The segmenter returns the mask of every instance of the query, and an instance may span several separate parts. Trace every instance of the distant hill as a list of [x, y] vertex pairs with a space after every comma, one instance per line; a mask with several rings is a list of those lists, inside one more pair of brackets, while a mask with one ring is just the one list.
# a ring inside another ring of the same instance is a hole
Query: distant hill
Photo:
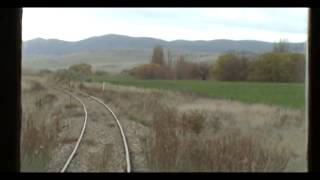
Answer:
[[[23, 58], [22, 63], [23, 68], [35, 70], [44, 69], [53, 69], [68, 68], [70, 65], [80, 63], [89, 63], [97, 70], [104, 70], [117, 73], [123, 70], [132, 68], [140, 64], [146, 63], [150, 62], [153, 46], [160, 45], [164, 48], [165, 54], [169, 49], [174, 60], [182, 54], [186, 56], [186, 60], [196, 62], [202, 62], [213, 63], [222, 52], [233, 51], [244, 52], [248, 55], [253, 55], [266, 52], [271, 51], [273, 47], [273, 43], [258, 41], [252, 41], [246, 40], [242, 41], [226, 40], [198, 41], [188, 41], [184, 40], [166, 41], [159, 39], [143, 37], [139, 38], [112, 34], [103, 36], [93, 37], [84, 40], [73, 42], [64, 41], [55, 39], [45, 39], [39, 38], [23, 42]], [[296, 52], [304, 52], [304, 43], [290, 43], [290, 50]]]
[[[233, 50], [257, 53], [262, 53], [271, 51], [273, 47], [273, 43], [260, 41], [248, 40], [241, 40], [237, 41], [233, 40], [228, 40], [220, 39], [222, 40], [199, 41], [191, 41], [183, 40], [167, 41], [159, 39], [144, 37], [132, 37], [120, 35], [111, 34], [107, 35], [94, 37], [74, 42], [71, 42], [54, 39], [45, 39], [39, 38], [23, 42], [23, 56], [36, 55], [49, 55], [53, 56], [87, 52], [93, 52], [110, 50], [115, 49], [139, 49], [148, 50], [153, 48], [154, 46], [159, 45], [167, 49], [191, 53], [197, 52], [206, 53], [222, 53]], [[290, 43], [289, 46], [290, 51], [304, 53], [304, 43]]]

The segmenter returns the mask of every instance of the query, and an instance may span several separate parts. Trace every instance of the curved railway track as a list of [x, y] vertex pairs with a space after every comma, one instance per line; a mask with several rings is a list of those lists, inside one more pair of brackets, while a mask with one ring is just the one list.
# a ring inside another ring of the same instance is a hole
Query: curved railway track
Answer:
[[[79, 91], [75, 91], [75, 93], [79, 93], [83, 96], [88, 97], [98, 103], [104, 106], [104, 108], [108, 110], [117, 124], [119, 130], [121, 135], [123, 147], [125, 152], [126, 166], [126, 172], [131, 172], [131, 164], [130, 157], [127, 140], [124, 131], [120, 122], [115, 114], [108, 105], [106, 105], [103, 101], [98, 98], [83, 92]], [[65, 172], [70, 164], [74, 158], [76, 153], [83, 138], [86, 128], [87, 121], [88, 117], [88, 114], [86, 106], [82, 99], [77, 96], [73, 93], [69, 91], [56, 88], [52, 87], [55, 89], [63, 92], [69, 95], [74, 98], [79, 102], [80, 102], [82, 106], [85, 113], [84, 121], [82, 129], [80, 135], [74, 148], [72, 152], [69, 156], [63, 167], [60, 171], [61, 172]]]
[[81, 103], [84, 111], [85, 113], [84, 121], [80, 136], [79, 137], [75, 146], [73, 150], [63, 167], [60, 172], [65, 172], [72, 160], [73, 159], [76, 152], [77, 151], [83, 137], [86, 127], [88, 115], [86, 107], [83, 101], [79, 98], [73, 94], [67, 91], [63, 91], [67, 94], [71, 96]]
[[105, 107], [112, 115], [117, 124], [118, 127], [122, 138], [122, 142], [124, 147], [126, 160], [126, 167], [127, 172], [131, 172], [131, 164], [129, 151], [128, 146], [127, 140], [124, 132], [120, 122], [115, 114], [111, 109], [109, 106], [108, 106], [101, 100], [96, 97], [95, 97], [83, 92], [79, 92], [79, 93], [92, 99]]

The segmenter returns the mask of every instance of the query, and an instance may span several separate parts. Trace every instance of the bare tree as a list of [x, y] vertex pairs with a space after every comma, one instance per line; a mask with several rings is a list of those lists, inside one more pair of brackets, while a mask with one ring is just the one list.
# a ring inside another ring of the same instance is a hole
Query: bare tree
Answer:
[[275, 43], [273, 48], [273, 52], [280, 53], [284, 53], [289, 52], [289, 45], [288, 40], [284, 39], [279, 39], [281, 40], [277, 43]]
[[173, 67], [173, 60], [171, 52], [168, 50], [167, 53], [167, 62], [169, 63], [167, 63], [169, 67]]
[[162, 66], [163, 65], [165, 65], [164, 57], [163, 48], [161, 46], [157, 46], [153, 49], [152, 60], [151, 58], [151, 63], [158, 64]]
[[210, 68], [208, 64], [206, 63], [201, 63], [199, 66], [201, 79], [203, 80], [207, 80], [208, 76], [209, 76]]

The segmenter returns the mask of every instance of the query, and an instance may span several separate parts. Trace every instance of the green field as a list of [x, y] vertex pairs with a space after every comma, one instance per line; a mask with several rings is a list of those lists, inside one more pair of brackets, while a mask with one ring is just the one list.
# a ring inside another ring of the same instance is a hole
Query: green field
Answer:
[[118, 78], [116, 79], [108, 79], [107, 82], [118, 85], [137, 86], [135, 87], [152, 88], [179, 91], [186, 92], [190, 92], [202, 95], [207, 97], [219, 99], [226, 99], [239, 101], [247, 103], [258, 103], [272, 105], [276, 105], [284, 107], [293, 108], [299, 108], [304, 109], [305, 105], [305, 85], [301, 83], [268, 83], [246, 82], [226, 82], [210, 81], [188, 80], [138, 80], [132, 79]]
[[139, 80], [127, 75], [122, 74], [122, 75], [116, 74], [118, 75], [91, 76], [91, 81], [96, 82], [100, 82], [104, 81], [112, 84], [119, 85], [134, 86], [136, 87], [151, 88], [169, 90], [191, 93], [195, 93], [207, 97], [218, 99], [223, 99], [234, 100], [249, 103], [257, 103], [270, 105], [274, 105], [291, 108], [299, 108], [304, 109], [305, 105], [305, 83], [276, 83], [254, 82], [225, 82], [208, 80], [210, 81], [192, 80]]

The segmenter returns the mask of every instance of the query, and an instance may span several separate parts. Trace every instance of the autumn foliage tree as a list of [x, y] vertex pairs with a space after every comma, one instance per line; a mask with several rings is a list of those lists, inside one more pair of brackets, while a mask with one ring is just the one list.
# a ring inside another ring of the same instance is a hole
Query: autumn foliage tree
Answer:
[[166, 66], [162, 66], [158, 64], [150, 63], [152, 64], [147, 64], [141, 65], [132, 69], [130, 72], [130, 74], [140, 79], [174, 79], [174, 73], [170, 68]]
[[251, 81], [274, 82], [304, 82], [305, 78], [305, 55], [297, 53], [275, 52], [268, 53], [262, 54], [253, 59], [238, 55], [230, 53], [220, 56], [213, 66], [211, 71], [214, 78], [218, 80], [225, 81]]
[[235, 54], [231, 53], [227, 53], [227, 54], [220, 56], [219, 57], [213, 67], [211, 71], [212, 75], [218, 80], [229, 81], [241, 81], [246, 80], [248, 71], [248, 60], [246, 57], [242, 56], [238, 56]]
[[177, 61], [176, 62], [175, 66], [176, 78], [179, 79], [199, 79], [201, 75], [200, 76], [201, 72], [200, 68], [196, 63], [188, 62], [186, 61], [184, 56], [181, 55]]
[[84, 64], [84, 63], [82, 64], [76, 64], [72, 65], [67, 69], [61, 69], [56, 71], [53, 76], [53, 79], [58, 82], [62, 82], [69, 83], [72, 81], [84, 81], [89, 79], [90, 75], [94, 74], [93, 73], [92, 70], [92, 66], [88, 64]]
[[305, 59], [304, 55], [296, 53], [267, 53], [260, 56], [257, 61], [252, 62], [250, 66], [250, 72], [249, 70], [248, 80], [256, 81], [279, 82], [303, 82], [305, 78]]
[[173, 57], [170, 51], [167, 52], [167, 63], [165, 60], [164, 53], [162, 47], [158, 46], [153, 49], [153, 52], [150, 64], [141, 65], [131, 70], [130, 74], [138, 78], [143, 79], [201, 79], [206, 80], [209, 75], [209, 68], [208, 64], [204, 63], [201, 64], [187, 61], [183, 55], [181, 55], [173, 62]]
[[59, 69], [61, 70], [57, 70], [54, 75], [53, 78], [56, 82], [60, 82], [67, 83], [72, 80], [72, 74], [66, 69]]
[[163, 50], [161, 46], [156, 46], [153, 50], [152, 59], [151, 57], [151, 62], [148, 64], [141, 65], [132, 69], [130, 72], [130, 74], [140, 79], [173, 79], [175, 78], [175, 74], [171, 67], [167, 65], [164, 58], [164, 54]]

